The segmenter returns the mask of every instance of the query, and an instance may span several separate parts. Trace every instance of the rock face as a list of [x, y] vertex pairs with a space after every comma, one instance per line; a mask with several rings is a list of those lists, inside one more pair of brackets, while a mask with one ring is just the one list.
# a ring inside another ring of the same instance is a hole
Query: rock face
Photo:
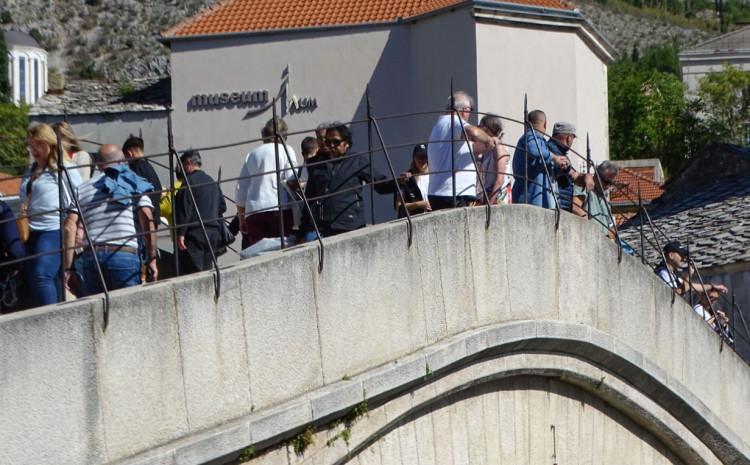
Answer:
[[634, 48], [641, 52], [649, 46], [666, 43], [675, 44], [680, 50], [684, 50], [719, 34], [719, 32], [709, 33], [695, 28], [678, 26], [665, 20], [643, 18], [627, 14], [614, 12], [597, 3], [579, 3], [579, 9], [584, 15], [609, 41], [621, 55], [630, 54]]
[[58, 70], [73, 79], [84, 77], [95, 78], [104, 77], [112, 81], [164, 76], [169, 74], [169, 50], [154, 39], [155, 35], [182, 21], [206, 7], [214, 4], [217, 0], [76, 0], [3, 0], [0, 10], [10, 12], [13, 22], [3, 26], [18, 28], [34, 36], [31, 31], [35, 29], [41, 34], [40, 44], [49, 52], [49, 66]]
[[[133, 79], [158, 77], [169, 75], [169, 50], [154, 39], [154, 36], [218, 1], [214, 0], [14, 0], [4, 0], [0, 10], [10, 12], [13, 22], [3, 26], [18, 28], [33, 35], [32, 30], [36, 29], [41, 36], [40, 44], [49, 52], [50, 65], [72, 79], [104, 77], [112, 81], [129, 81]], [[613, 12], [596, 3], [580, 3], [580, 10], [608, 39], [621, 54], [628, 53], [636, 46], [640, 49], [652, 43], [675, 42], [681, 47], [688, 47], [707, 39], [711, 35], [696, 29], [678, 27], [661, 20], [650, 20]]]

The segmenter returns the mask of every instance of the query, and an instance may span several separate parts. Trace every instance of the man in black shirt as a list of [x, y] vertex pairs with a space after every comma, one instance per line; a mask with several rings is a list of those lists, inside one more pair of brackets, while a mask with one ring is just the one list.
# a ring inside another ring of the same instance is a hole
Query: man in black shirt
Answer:
[[160, 221], [160, 217], [159, 206], [161, 197], [163, 193], [163, 187], [154, 169], [149, 162], [144, 156], [144, 143], [142, 138], [130, 135], [123, 145], [122, 149], [126, 159], [128, 159], [131, 170], [151, 183], [154, 188], [154, 192], [148, 195], [154, 207], [153, 216], [155, 227], [158, 228]]
[[[201, 169], [202, 159], [198, 151], [188, 151], [179, 156], [186, 179], [177, 193], [174, 206], [176, 218], [176, 236], [178, 247], [180, 251], [180, 275], [188, 274], [213, 268], [212, 252], [218, 249], [220, 239], [219, 232], [219, 221], [223, 221], [220, 217], [226, 210], [226, 204], [218, 184], [207, 174]], [[205, 226], [205, 235], [200, 225], [201, 220]]]

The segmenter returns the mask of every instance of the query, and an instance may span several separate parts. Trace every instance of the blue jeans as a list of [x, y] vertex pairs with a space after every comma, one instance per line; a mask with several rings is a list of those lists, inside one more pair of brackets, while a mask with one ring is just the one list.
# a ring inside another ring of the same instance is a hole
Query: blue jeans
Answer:
[[[139, 285], [141, 281], [141, 263], [137, 254], [119, 251], [111, 251], [98, 250], [94, 252], [99, 262], [106, 287], [108, 291]], [[87, 296], [104, 292], [92, 252], [84, 252], [82, 259], [83, 295]]]
[[26, 264], [27, 283], [30, 285], [36, 305], [41, 306], [56, 303], [62, 301], [62, 284], [60, 276], [61, 260], [60, 247], [61, 249], [60, 229], [49, 231], [31, 231], [29, 239], [25, 245], [27, 256], [45, 253], [47, 254], [29, 260]]

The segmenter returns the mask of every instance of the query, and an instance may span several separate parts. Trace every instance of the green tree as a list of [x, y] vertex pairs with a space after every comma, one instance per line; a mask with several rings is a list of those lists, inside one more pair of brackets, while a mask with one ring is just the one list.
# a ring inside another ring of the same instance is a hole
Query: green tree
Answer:
[[713, 72], [700, 79], [697, 92], [699, 109], [703, 114], [708, 125], [727, 142], [746, 146], [748, 141], [748, 124], [750, 124], [750, 72], [743, 71], [741, 68], [725, 63], [721, 72]]
[[[0, 103], [9, 102], [11, 99], [11, 85], [9, 75], [8, 60], [7, 59], [0, 59]], [[9, 53], [5, 39], [4, 33], [0, 30], [0, 57], [8, 57]]]
[[678, 54], [678, 50], [676, 46], [669, 44], [662, 44], [648, 47], [644, 51], [643, 57], [636, 60], [638, 65], [643, 68], [656, 70], [665, 73], [673, 74], [677, 77], [681, 76]]
[[0, 103], [0, 171], [6, 172], [10, 174], [22, 174], [28, 166], [28, 156], [26, 140], [26, 131], [29, 125], [28, 111], [30, 107], [25, 105], [17, 106], [9, 102]]
[[677, 170], [694, 154], [704, 149], [715, 137], [708, 129], [705, 123], [697, 117], [696, 105], [687, 98], [687, 88], [682, 82], [677, 71], [676, 48], [669, 44], [648, 48], [641, 57], [634, 53], [632, 57], [627, 57], [611, 65], [608, 72], [610, 154], [613, 159], [659, 158], [666, 172], [671, 173]]

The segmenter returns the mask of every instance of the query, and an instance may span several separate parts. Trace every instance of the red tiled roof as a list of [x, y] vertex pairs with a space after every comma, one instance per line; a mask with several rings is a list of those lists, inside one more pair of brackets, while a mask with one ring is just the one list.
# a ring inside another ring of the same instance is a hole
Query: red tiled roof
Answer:
[[[339, 25], [391, 22], [399, 18], [408, 18], [453, 5], [466, 2], [466, 0], [314, 0], [289, 0], [285, 2], [270, 0], [223, 0], [162, 33], [162, 37], [179, 37], [302, 28]], [[575, 6], [564, 0], [507, 0], [499, 3], [512, 3], [545, 8], [574, 10]]]
[[22, 179], [19, 177], [15, 177], [10, 174], [0, 172], [0, 196], [13, 196], [18, 195]]
[[638, 202], [639, 193], [645, 204], [660, 196], [663, 192], [659, 182], [654, 181], [654, 166], [639, 166], [637, 167], [620, 168], [618, 175], [615, 179], [616, 183], [623, 185], [622, 189], [613, 189], [610, 194], [610, 202], [613, 204], [629, 204]]

